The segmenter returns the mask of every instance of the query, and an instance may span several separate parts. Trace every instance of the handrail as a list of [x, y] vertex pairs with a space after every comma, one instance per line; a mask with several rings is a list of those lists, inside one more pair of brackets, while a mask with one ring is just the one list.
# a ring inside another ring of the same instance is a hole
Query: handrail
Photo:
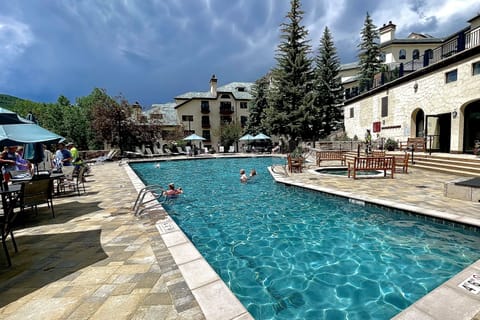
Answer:
[[[132, 209], [135, 215], [136, 216], [141, 215], [146, 209], [150, 209], [164, 202], [166, 198], [163, 187], [159, 185], [148, 185], [140, 190], [138, 194], [137, 198]], [[146, 205], [153, 202], [156, 201], [153, 205], [147, 206]], [[147, 197], [148, 194], [151, 197]]]

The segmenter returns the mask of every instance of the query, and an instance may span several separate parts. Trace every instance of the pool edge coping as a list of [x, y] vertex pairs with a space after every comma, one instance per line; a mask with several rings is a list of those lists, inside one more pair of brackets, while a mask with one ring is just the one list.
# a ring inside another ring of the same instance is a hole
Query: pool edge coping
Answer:
[[[156, 221], [156, 228], [178, 267], [190, 290], [194, 296], [204, 315], [207, 320], [255, 320], [245, 307], [213, 269], [166, 211], [160, 205], [160, 207], [166, 214], [166, 219]], [[137, 193], [146, 186], [129, 165], [123, 165], [124, 169], [129, 177]]]

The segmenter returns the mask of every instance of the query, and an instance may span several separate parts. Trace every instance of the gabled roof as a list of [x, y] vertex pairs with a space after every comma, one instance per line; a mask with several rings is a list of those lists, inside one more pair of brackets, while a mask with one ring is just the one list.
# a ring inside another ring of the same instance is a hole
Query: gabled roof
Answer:
[[172, 102], [173, 103], [157, 104], [152, 104], [152, 106], [149, 110], [145, 111], [145, 114], [149, 117], [153, 114], [162, 114], [162, 119], [160, 120], [161, 124], [170, 126], [174, 126], [178, 124], [177, 121], [177, 115], [175, 109], [176, 103]]
[[235, 99], [240, 100], [250, 100], [252, 97], [250, 93], [253, 83], [249, 82], [233, 82], [226, 85], [217, 88], [217, 96], [213, 96], [210, 91], [202, 92], [188, 92], [175, 97], [175, 99], [180, 100], [205, 99], [215, 99], [219, 94], [226, 93], [231, 93]]

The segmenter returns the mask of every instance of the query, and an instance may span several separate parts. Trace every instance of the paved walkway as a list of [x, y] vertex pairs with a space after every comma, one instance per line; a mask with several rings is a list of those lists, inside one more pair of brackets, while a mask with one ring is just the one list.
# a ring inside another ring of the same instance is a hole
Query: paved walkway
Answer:
[[203, 314], [155, 227], [155, 222], [148, 219], [138, 220], [132, 214], [131, 209], [137, 193], [124, 169], [116, 163], [94, 166], [94, 175], [87, 178], [87, 193], [80, 196], [72, 196], [54, 199], [56, 218], [52, 218], [46, 207], [40, 207], [38, 216], [25, 217], [23, 226], [15, 232], [19, 252], [14, 254], [10, 243], [13, 267], [7, 269], [3, 249], [0, 253], [0, 319], [7, 319], [164, 319], [205, 319]]
[[[52, 219], [49, 211], [44, 207], [40, 208], [38, 216], [25, 217], [23, 225], [15, 233], [20, 252], [12, 254], [13, 267], [7, 269], [3, 250], [0, 254], [0, 319], [202, 319], [206, 318], [155, 226], [156, 220], [162, 218], [162, 214], [138, 219], [132, 215], [131, 209], [137, 193], [123, 166], [115, 162], [94, 167], [94, 176], [88, 178], [86, 195], [54, 199], [56, 218]], [[394, 179], [351, 179], [321, 175], [309, 171], [286, 178], [279, 174], [275, 177], [284, 182], [328, 192], [335, 193], [359, 200], [373, 202], [465, 222], [480, 226], [480, 204], [447, 198], [443, 194], [444, 183], [459, 177], [412, 169], [410, 174], [397, 174]], [[402, 313], [398, 319], [480, 319], [480, 297], [466, 293], [457, 287], [458, 281], [470, 272], [480, 272], [480, 262], [449, 281], [443, 289], [439, 288], [409, 309], [408, 315]], [[447, 299], [448, 303], [442, 302], [441, 298]], [[433, 315], [437, 310], [441, 316]]]

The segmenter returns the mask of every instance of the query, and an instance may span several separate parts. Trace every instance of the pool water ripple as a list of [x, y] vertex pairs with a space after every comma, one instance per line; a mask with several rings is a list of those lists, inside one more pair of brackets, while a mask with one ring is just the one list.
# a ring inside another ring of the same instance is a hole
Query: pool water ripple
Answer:
[[[480, 242], [478, 233], [434, 223], [393, 211], [371, 206], [360, 206], [350, 203], [345, 199], [275, 183], [265, 167], [284, 161], [273, 158], [233, 159], [165, 162], [158, 168], [152, 163], [134, 164], [133, 167], [146, 184], [166, 184], [173, 182], [184, 189], [185, 195], [164, 207], [223, 280], [256, 319], [389, 319], [480, 257]], [[239, 168], [248, 170], [255, 168], [259, 174], [253, 183], [239, 184]]]

